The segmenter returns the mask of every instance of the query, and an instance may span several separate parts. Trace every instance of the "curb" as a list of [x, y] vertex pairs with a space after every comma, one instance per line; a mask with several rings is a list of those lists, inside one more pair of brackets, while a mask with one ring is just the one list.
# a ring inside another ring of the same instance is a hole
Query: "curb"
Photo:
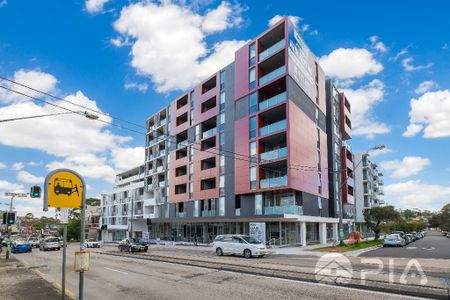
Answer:
[[378, 246], [374, 246], [359, 250], [351, 251], [343, 254], [346, 256], [352, 256], [356, 257], [364, 253], [375, 250], [382, 247], [381, 245], [376, 245]]

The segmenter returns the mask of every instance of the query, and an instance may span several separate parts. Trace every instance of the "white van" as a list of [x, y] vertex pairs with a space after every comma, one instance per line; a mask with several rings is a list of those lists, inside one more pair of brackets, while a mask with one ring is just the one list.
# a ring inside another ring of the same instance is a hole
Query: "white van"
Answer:
[[225, 254], [235, 254], [242, 255], [247, 258], [256, 257], [262, 257], [268, 254], [266, 246], [259, 241], [255, 239], [245, 235], [220, 235], [215, 238], [213, 243], [213, 247], [217, 255], [221, 256]]

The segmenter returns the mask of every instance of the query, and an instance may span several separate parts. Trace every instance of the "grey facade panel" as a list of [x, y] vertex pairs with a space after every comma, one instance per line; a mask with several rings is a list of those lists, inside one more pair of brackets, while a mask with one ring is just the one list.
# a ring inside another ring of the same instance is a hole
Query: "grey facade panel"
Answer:
[[247, 96], [244, 97], [236, 101], [234, 101], [236, 116], [235, 115], [235, 120], [238, 120], [243, 118], [249, 115], [249, 97]]
[[242, 195], [241, 198], [241, 208], [240, 213], [241, 217], [253, 217], [255, 214], [255, 195], [253, 194], [249, 194], [251, 195]]
[[[316, 122], [316, 105], [297, 84], [290, 76], [286, 76], [286, 84], [287, 88], [288, 98], [296, 104], [313, 122]], [[319, 110], [319, 127], [322, 131], [326, 132], [326, 117], [324, 113]]]

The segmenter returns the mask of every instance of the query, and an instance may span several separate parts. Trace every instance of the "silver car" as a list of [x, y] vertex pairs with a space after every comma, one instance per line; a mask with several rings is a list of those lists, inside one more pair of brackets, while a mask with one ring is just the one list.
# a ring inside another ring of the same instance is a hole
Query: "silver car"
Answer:
[[59, 239], [56, 237], [47, 237], [43, 239], [42, 239], [39, 246], [40, 251], [55, 250], [60, 250], [61, 247]]
[[383, 247], [391, 246], [395, 246], [397, 247], [401, 246], [402, 247], [406, 246], [406, 242], [404, 238], [402, 238], [400, 234], [392, 234], [388, 235], [384, 238]]

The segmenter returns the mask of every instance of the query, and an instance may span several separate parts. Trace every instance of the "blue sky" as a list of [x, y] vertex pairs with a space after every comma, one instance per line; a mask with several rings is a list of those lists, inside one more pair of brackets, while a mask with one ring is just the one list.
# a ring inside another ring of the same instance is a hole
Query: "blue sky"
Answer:
[[[354, 137], [350, 144], [355, 152], [363, 151], [377, 144], [386, 144], [389, 150], [375, 154], [371, 156], [383, 169], [387, 202], [403, 208], [412, 207], [435, 210], [450, 202], [450, 163], [448, 156], [450, 129], [450, 21], [447, 16], [450, 4], [445, 2], [412, 2], [406, 5], [393, 1], [379, 1], [368, 3], [347, 0], [344, 4], [333, 1], [252, 1], [175, 1], [171, 2], [90, 0], [86, 1], [0, 1], [0, 76], [4, 76], [117, 117], [144, 125], [146, 118], [183, 91], [231, 61], [235, 49], [266, 29], [273, 17], [289, 15], [296, 21], [307, 43], [319, 59], [322, 66], [340, 89], [346, 92], [353, 108]], [[50, 169], [65, 166], [72, 167], [86, 176], [89, 196], [96, 196], [112, 188], [115, 173], [143, 162], [144, 135], [87, 120], [73, 114], [5, 124], [0, 125], [0, 192], [28, 189], [32, 184], [41, 182]], [[59, 110], [10, 93], [0, 89], [0, 119], [59, 111]], [[26, 199], [15, 202], [19, 213], [31, 212], [41, 215], [41, 200]], [[0, 81], [1, 86], [18, 89], [14, 85]], [[69, 104], [56, 101], [68, 108], [78, 110]], [[102, 114], [104, 121], [117, 122]], [[141, 132], [145, 129], [127, 125]], [[0, 203], [8, 202], [1, 195]]]

